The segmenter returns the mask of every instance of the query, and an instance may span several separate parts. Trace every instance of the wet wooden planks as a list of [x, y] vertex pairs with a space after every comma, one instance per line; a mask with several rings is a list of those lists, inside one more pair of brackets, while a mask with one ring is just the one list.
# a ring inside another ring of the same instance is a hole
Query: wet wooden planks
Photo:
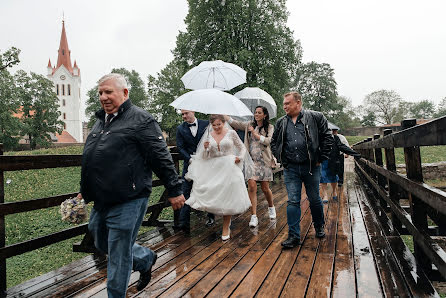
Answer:
[[[282, 250], [281, 242], [287, 238], [288, 230], [286, 219], [287, 193], [282, 183], [272, 185], [277, 214], [277, 220], [269, 220], [266, 201], [259, 193], [258, 217], [260, 225], [254, 229], [248, 227], [250, 212], [233, 218], [230, 241], [221, 242], [221, 220], [213, 228], [197, 227], [191, 231], [190, 238], [181, 233], [175, 233], [169, 228], [153, 232], [139, 239], [158, 253], [158, 260], [153, 269], [151, 283], [141, 292], [137, 292], [135, 286], [140, 273], [131, 274], [128, 297], [314, 297], [352, 297], [367, 296], [434, 297], [438, 295], [424, 274], [418, 271], [411, 255], [379, 205], [373, 204], [354, 173], [350, 164], [346, 165], [347, 175], [343, 195], [339, 196], [339, 201], [331, 201], [324, 206], [326, 224], [325, 229], [326, 237], [321, 240], [315, 237], [308, 200], [302, 199], [301, 236], [301, 245], [291, 250]], [[42, 297], [107, 297], [105, 260], [89, 257], [78, 263], [37, 278], [38, 282], [25, 284], [11, 292], [17, 297], [37, 296]], [[414, 271], [419, 278], [414, 279]]]

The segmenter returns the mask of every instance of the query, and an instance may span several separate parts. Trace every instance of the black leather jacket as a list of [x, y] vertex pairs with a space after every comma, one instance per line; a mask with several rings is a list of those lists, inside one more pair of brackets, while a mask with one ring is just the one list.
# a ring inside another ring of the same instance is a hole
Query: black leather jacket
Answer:
[[169, 193], [169, 198], [182, 194], [181, 183], [178, 178], [171, 155], [168, 150], [159, 125], [149, 113], [133, 105], [128, 98], [120, 107], [118, 113], [113, 119], [107, 129], [103, 130], [105, 114], [104, 109], [96, 112], [97, 120], [86, 141], [82, 158], [81, 183], [81, 192], [83, 197], [87, 202], [94, 201], [95, 209], [99, 210], [134, 199], [149, 196], [151, 192], [152, 182], [152, 169], [163, 182]]
[[[333, 139], [330, 131], [328, 128], [328, 124], [327, 120], [323, 114], [319, 112], [308, 110], [303, 110], [301, 112], [303, 116], [301, 120], [304, 126], [306, 139], [308, 156], [311, 164], [319, 163], [327, 159], [332, 147]], [[278, 162], [286, 168], [289, 162], [283, 154], [283, 146], [286, 135], [287, 116], [282, 116], [276, 123], [274, 133], [272, 137], [271, 146], [272, 151]]]

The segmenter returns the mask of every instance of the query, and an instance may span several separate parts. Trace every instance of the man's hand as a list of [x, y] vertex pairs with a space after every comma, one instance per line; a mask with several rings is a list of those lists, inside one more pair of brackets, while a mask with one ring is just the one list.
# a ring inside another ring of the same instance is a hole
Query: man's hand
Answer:
[[78, 193], [77, 198], [82, 199], [83, 198], [81, 193]]
[[237, 165], [240, 161], [239, 157], [235, 157], [235, 162]]
[[177, 210], [184, 206], [185, 200], [185, 199], [184, 195], [181, 195], [179, 196], [168, 198], [169, 202], [170, 202], [173, 209], [173, 210]]
[[318, 162], [317, 161], [316, 166], [320, 166], [321, 164], [322, 163]]

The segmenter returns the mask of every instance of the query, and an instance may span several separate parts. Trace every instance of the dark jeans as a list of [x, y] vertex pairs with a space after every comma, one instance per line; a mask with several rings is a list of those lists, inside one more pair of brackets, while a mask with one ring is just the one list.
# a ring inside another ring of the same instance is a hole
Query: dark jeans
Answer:
[[316, 227], [320, 227], [325, 224], [324, 219], [323, 206], [322, 201], [319, 195], [319, 184], [321, 172], [321, 166], [311, 166], [312, 174], [310, 174], [310, 164], [289, 164], [284, 170], [284, 179], [288, 195], [287, 214], [287, 220], [289, 228], [289, 237], [295, 237], [300, 238], [300, 226], [301, 210], [300, 203], [301, 199], [302, 183], [304, 183], [308, 199], [310, 203], [310, 208], [315, 228]]
[[94, 238], [96, 248], [102, 252], [108, 254], [107, 267], [107, 287], [108, 297], [125, 297], [132, 268], [136, 271], [147, 271], [153, 261], [154, 252], [148, 248], [135, 243], [137, 235], [147, 209], [148, 199], [146, 196], [145, 198], [135, 199], [99, 212], [93, 208], [91, 214], [88, 228]]
[[[190, 227], [190, 216], [191, 208], [188, 204], [184, 204], [182, 208], [180, 209], [179, 222], [180, 227], [183, 227], [189, 229]], [[184, 195], [186, 200], [190, 197], [190, 194], [192, 189], [193, 183], [192, 181], [188, 181], [185, 179], [183, 174], [183, 182], [182, 186]], [[214, 219], [214, 214], [210, 213], [208, 213], [208, 217]]]

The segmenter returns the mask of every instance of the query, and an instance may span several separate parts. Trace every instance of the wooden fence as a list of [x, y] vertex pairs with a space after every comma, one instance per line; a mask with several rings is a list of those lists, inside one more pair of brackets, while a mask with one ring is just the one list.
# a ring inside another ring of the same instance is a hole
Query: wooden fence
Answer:
[[[362, 157], [356, 164], [358, 173], [368, 181], [377, 194], [378, 199], [376, 203], [381, 205], [391, 216], [393, 227], [399, 230], [401, 234], [408, 234], [413, 236], [415, 258], [418, 264], [428, 275], [437, 279], [446, 279], [446, 254], [442, 247], [446, 238], [433, 236], [446, 236], [446, 192], [442, 191], [423, 182], [423, 176], [420, 150], [420, 146], [433, 146], [446, 145], [446, 116], [418, 126], [414, 118], [402, 121], [403, 131], [394, 133], [390, 130], [384, 130], [382, 138], [379, 134], [353, 145], [354, 150], [360, 152]], [[397, 173], [395, 159], [395, 148], [403, 148], [405, 160], [406, 174]], [[428, 225], [428, 219], [435, 223], [434, 227]], [[400, 202], [408, 202], [409, 206], [404, 206]]]
[[[62, 194], [57, 196], [33, 199], [16, 202], [4, 203], [4, 172], [37, 169], [81, 166], [82, 155], [40, 155], [18, 156], [3, 156], [3, 145], [0, 143], [0, 296], [5, 295], [7, 286], [6, 281], [6, 259], [32, 251], [37, 249], [81, 235], [85, 234], [84, 240], [80, 243], [73, 246], [73, 250], [79, 252], [92, 252], [92, 240], [89, 236], [88, 231], [88, 223], [82, 224], [44, 236], [18, 243], [6, 245], [5, 216], [13, 214], [58, 206], [66, 199], [76, 196], [77, 193]], [[168, 192], [164, 191], [158, 202], [149, 206], [146, 212], [151, 214], [149, 218], [142, 223], [146, 226], [161, 226], [170, 221], [157, 219], [163, 209], [170, 206], [168, 202], [165, 198]], [[176, 152], [176, 147], [170, 149], [178, 174], [179, 172], [179, 166], [180, 154]], [[162, 186], [161, 180], [154, 180], [151, 186], [156, 187]], [[178, 212], [175, 212], [174, 222], [178, 220]]]

